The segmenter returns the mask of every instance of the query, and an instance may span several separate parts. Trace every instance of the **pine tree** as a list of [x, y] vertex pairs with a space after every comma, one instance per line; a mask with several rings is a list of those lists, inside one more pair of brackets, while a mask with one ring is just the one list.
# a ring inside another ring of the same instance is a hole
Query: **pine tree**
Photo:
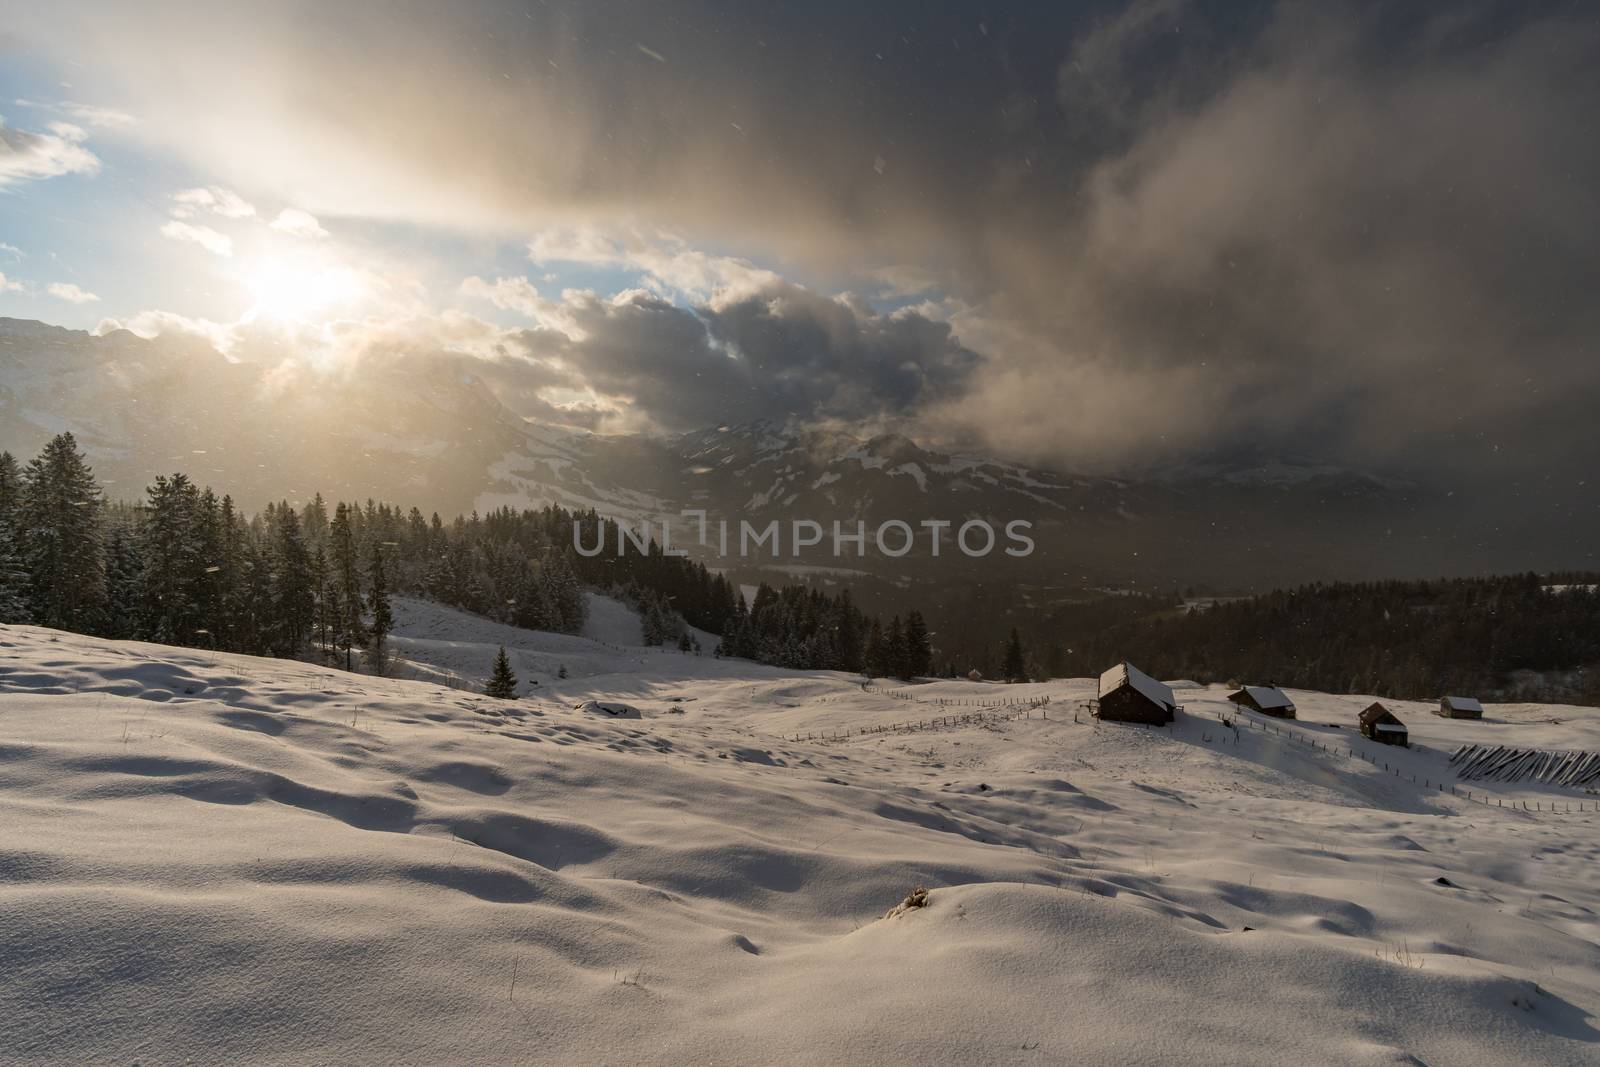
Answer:
[[144, 567], [138, 551], [138, 539], [127, 522], [116, 522], [110, 525], [106, 540], [106, 606], [103, 625], [104, 636], [115, 639], [130, 639], [140, 635], [140, 620], [143, 591]]
[[516, 601], [512, 615], [512, 622], [520, 628], [539, 630], [559, 630], [559, 621], [556, 607], [536, 568], [529, 563], [522, 567], [516, 583]]
[[83, 633], [96, 633], [102, 620], [105, 585], [103, 544], [100, 537], [100, 491], [71, 433], [56, 435], [24, 470], [17, 512], [20, 558], [29, 580], [28, 598], [31, 617], [42, 625]]
[[511, 669], [505, 648], [501, 645], [496, 658], [492, 674], [484, 690], [485, 695], [500, 699], [515, 699], [517, 680]]
[[1028, 681], [1025, 659], [1018, 631], [1013, 626], [1005, 653], [1002, 675], [1006, 682], [1024, 682]]
[[874, 617], [866, 640], [864, 670], [869, 677], [886, 677], [892, 672], [892, 666], [890, 660], [889, 649], [881, 622]]
[[275, 656], [292, 657], [298, 654], [311, 630], [314, 621], [315, 605], [311, 559], [302, 538], [297, 512], [284, 504], [277, 511], [272, 572], [272, 609], [269, 646]]
[[145, 516], [139, 536], [139, 555], [144, 565], [140, 582], [139, 609], [141, 636], [160, 643], [193, 645], [196, 630], [202, 628], [201, 584], [204, 580], [201, 537], [198, 527], [199, 492], [184, 474], [178, 473], [169, 478], [159, 475], [148, 489]]
[[369, 629], [371, 640], [369, 657], [373, 673], [383, 673], [386, 650], [386, 638], [393, 628], [393, 617], [384, 567], [384, 560], [381, 543], [374, 542], [369, 577], [368, 607], [371, 613], [372, 619]]
[[353, 670], [352, 648], [365, 644], [362, 610], [363, 598], [361, 594], [353, 520], [360, 513], [341, 502], [337, 506], [329, 531], [331, 573], [336, 592], [339, 615], [335, 624], [336, 647], [345, 654], [346, 670]]
[[13, 456], [8, 452], [0, 452], [0, 623], [22, 623], [30, 620], [27, 597], [28, 587], [28, 575], [18, 550], [16, 522], [21, 490], [21, 473]]
[[900, 619], [897, 614], [892, 619], [885, 636], [885, 654], [888, 673], [899, 679], [906, 679], [910, 677], [908, 648], [905, 633]]
[[0, 520], [12, 521], [20, 504], [23, 487], [22, 473], [16, 460], [9, 451], [0, 451]]
[[913, 610], [908, 614], [905, 632], [907, 677], [920, 677], [929, 675], [932, 668], [932, 652], [928, 629], [920, 612]]
[[572, 634], [580, 633], [586, 621], [587, 599], [565, 553], [552, 551], [545, 559], [542, 577], [554, 603], [559, 621], [558, 628], [561, 632]]
[[224, 495], [217, 508], [214, 574], [216, 593], [212, 616], [207, 620], [207, 627], [214, 636], [217, 647], [232, 651], [242, 650], [243, 621], [249, 611], [245, 587], [245, 530], [235, 513], [231, 496]]

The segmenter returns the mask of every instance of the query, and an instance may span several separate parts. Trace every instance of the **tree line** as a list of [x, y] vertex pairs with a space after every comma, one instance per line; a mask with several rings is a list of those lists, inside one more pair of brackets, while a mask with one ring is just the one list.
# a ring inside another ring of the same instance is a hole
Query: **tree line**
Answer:
[[1114, 598], [1062, 611], [1052, 622], [1054, 646], [1044, 655], [1053, 673], [1071, 676], [1092, 675], [1125, 658], [1162, 677], [1277, 684], [1331, 692], [1368, 693], [1400, 699], [1432, 699], [1447, 693], [1490, 695], [1501, 699], [1600, 703], [1600, 574], [1522, 575], [1435, 580], [1313, 584], [1189, 610], [1165, 597]]
[[666, 554], [657, 543], [585, 558], [573, 550], [575, 531], [584, 543], [623, 544], [613, 523], [591, 510], [502, 508], [445, 522], [437, 515], [374, 501], [328, 505], [319, 494], [299, 507], [277, 501], [251, 517], [240, 514], [231, 500], [179, 473], [154, 479], [140, 502], [107, 502], [72, 434], [59, 434], [24, 468], [8, 453], [0, 454], [0, 622], [31, 622], [87, 634], [285, 657], [314, 653], [351, 668], [358, 650], [366, 663], [381, 663], [393, 624], [392, 593], [415, 595], [522, 628], [578, 633], [586, 620], [585, 586], [616, 594], [640, 610], [644, 641], [696, 650], [692, 627], [720, 637], [716, 652], [797, 669], [834, 669], [906, 677], [929, 672], [928, 628], [917, 612], [884, 625], [857, 610], [847, 590], [836, 595], [805, 587], [760, 585], [749, 603], [726, 577], [684, 557]]

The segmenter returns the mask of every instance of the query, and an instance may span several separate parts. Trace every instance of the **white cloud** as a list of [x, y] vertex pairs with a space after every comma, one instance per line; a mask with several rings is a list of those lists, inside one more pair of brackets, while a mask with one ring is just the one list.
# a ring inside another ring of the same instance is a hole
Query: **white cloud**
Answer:
[[10, 280], [2, 273], [0, 273], [0, 293], [11, 292], [20, 292], [25, 290], [23, 283]]
[[466, 296], [487, 300], [495, 306], [503, 309], [516, 311], [535, 319], [550, 303], [541, 296], [535, 286], [525, 278], [499, 278], [491, 283], [478, 276], [470, 276], [461, 283], [460, 290]]
[[124, 329], [146, 339], [169, 333], [201, 338], [226, 354], [235, 341], [235, 327], [201, 319], [194, 319], [172, 312], [157, 310], [144, 310], [126, 319], [103, 318], [93, 331], [97, 336]]
[[4, 242], [0, 242], [0, 252], [11, 256], [19, 261], [24, 258], [24, 254], [21, 249], [13, 245]]
[[228, 257], [232, 256], [233, 246], [231, 238], [210, 227], [179, 221], [170, 221], [161, 228], [162, 235], [173, 240], [192, 242], [219, 256]]
[[95, 127], [106, 128], [126, 128], [137, 124], [137, 120], [131, 115], [116, 109], [74, 101], [61, 101], [52, 103], [18, 98], [15, 102], [17, 106], [51, 112], [64, 113]]
[[34, 132], [8, 127], [0, 119], [0, 186], [23, 180], [40, 179], [75, 173], [94, 174], [100, 169], [100, 160], [82, 144], [88, 136], [82, 128], [68, 123], [50, 123], [47, 132]]
[[84, 290], [74, 283], [55, 282], [49, 285], [47, 290], [51, 296], [73, 303], [78, 304], [100, 301], [98, 295]]
[[477, 276], [471, 276], [462, 281], [459, 290], [463, 296], [485, 300], [497, 307], [524, 315], [542, 327], [562, 333], [574, 338], [582, 338], [582, 332], [575, 325], [567, 299], [573, 291], [563, 292], [563, 302], [545, 298], [526, 277], [498, 278], [491, 282]]
[[564, 262], [632, 269], [644, 273], [648, 287], [656, 292], [670, 292], [720, 307], [782, 282], [782, 277], [743, 258], [713, 254], [692, 248], [681, 238], [673, 234], [628, 232], [613, 236], [586, 228], [556, 228], [537, 234], [526, 246], [530, 260], [538, 264]]
[[189, 218], [198, 213], [209, 212], [225, 218], [236, 219], [254, 216], [256, 212], [254, 207], [232, 190], [216, 186], [185, 189], [173, 194], [174, 206], [171, 213], [177, 218]]
[[314, 216], [298, 208], [284, 208], [270, 225], [272, 229], [300, 238], [315, 239], [325, 238], [329, 235]]
[[115, 109], [89, 104], [74, 102], [64, 102], [58, 106], [68, 113], [96, 127], [111, 128], [126, 128], [137, 124], [137, 120], [131, 115]]

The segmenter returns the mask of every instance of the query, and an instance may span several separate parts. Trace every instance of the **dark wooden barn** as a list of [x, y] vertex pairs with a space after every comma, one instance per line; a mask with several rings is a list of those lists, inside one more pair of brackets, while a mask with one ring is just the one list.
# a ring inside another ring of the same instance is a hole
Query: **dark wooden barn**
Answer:
[[1282, 690], [1274, 686], [1242, 686], [1239, 691], [1229, 695], [1228, 699], [1239, 705], [1273, 717], [1292, 719], [1296, 718], [1296, 707]]
[[1441, 717], [1461, 719], [1481, 719], [1483, 714], [1482, 704], [1475, 698], [1452, 696], [1444, 696], [1434, 713]]
[[1409, 748], [1408, 733], [1403, 723], [1379, 702], [1374, 702], [1360, 714], [1360, 730], [1363, 736], [1378, 742]]
[[1101, 720], [1163, 725], [1173, 722], [1177, 706], [1170, 688], [1123, 661], [1100, 676], [1096, 714]]

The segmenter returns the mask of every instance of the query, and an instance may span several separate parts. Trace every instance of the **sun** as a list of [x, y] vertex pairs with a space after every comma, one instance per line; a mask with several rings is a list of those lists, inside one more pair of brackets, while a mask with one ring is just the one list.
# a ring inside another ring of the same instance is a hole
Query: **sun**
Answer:
[[248, 318], [269, 318], [291, 321], [304, 321], [358, 301], [367, 294], [367, 286], [357, 272], [340, 264], [318, 260], [267, 258], [258, 263], [245, 279], [252, 303]]

